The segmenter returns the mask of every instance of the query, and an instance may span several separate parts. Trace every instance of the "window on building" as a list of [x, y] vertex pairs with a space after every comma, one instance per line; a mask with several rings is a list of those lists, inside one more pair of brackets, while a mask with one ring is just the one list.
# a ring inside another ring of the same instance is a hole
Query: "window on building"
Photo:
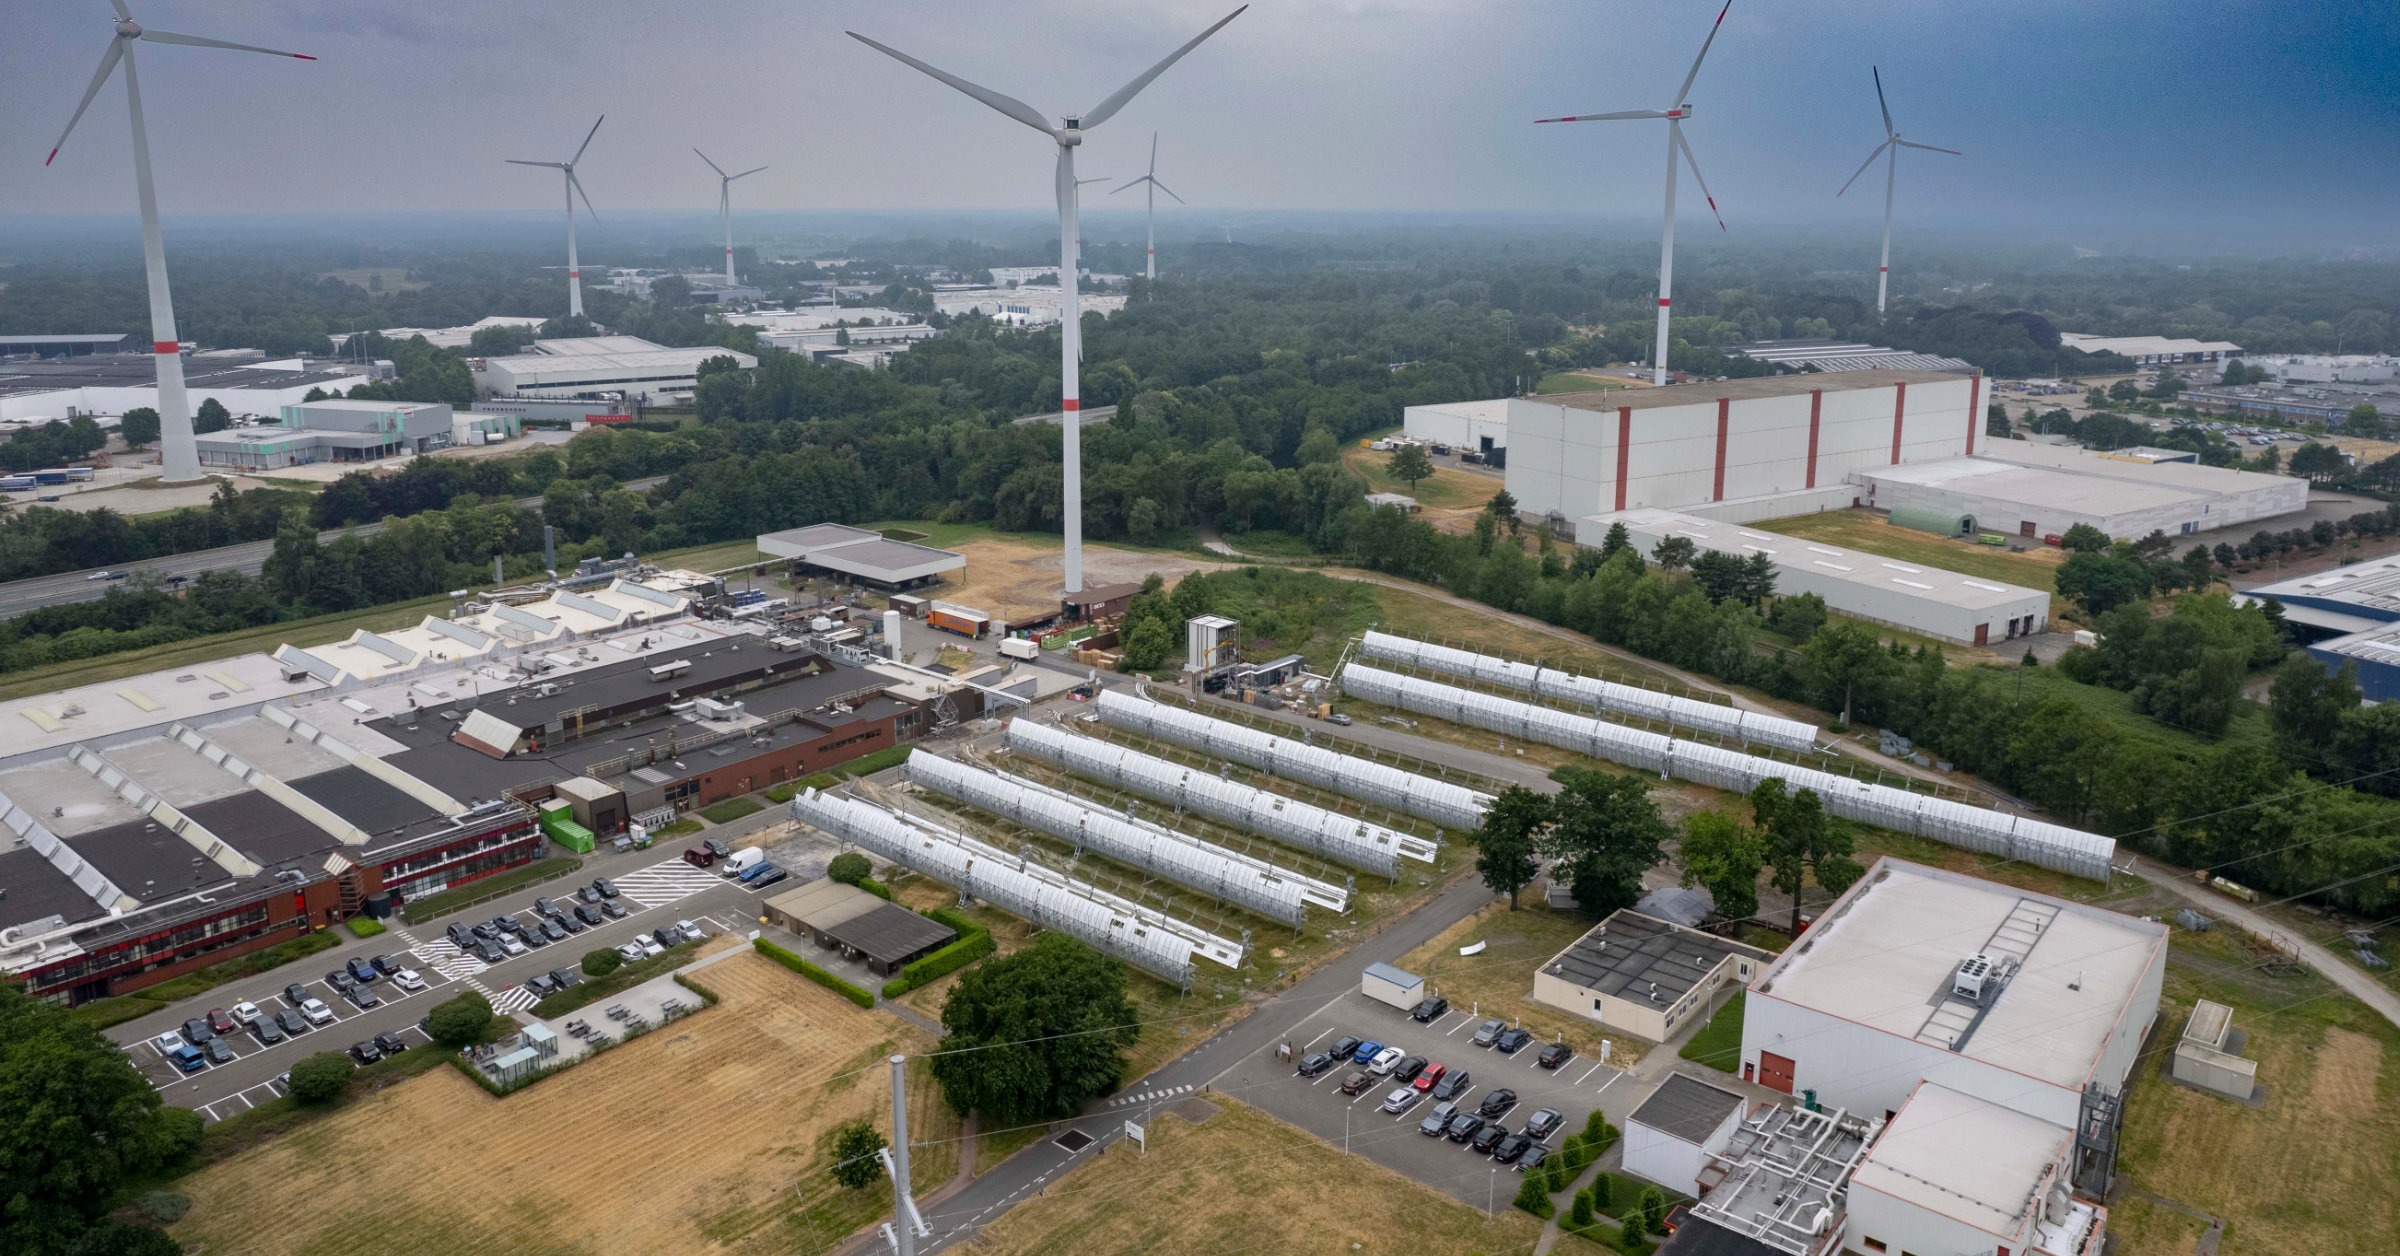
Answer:
[[1870, 1237], [1862, 1237], [1862, 1245], [1868, 1251], [1876, 1253], [1884, 1253], [1888, 1251], [1887, 1245], [1883, 1241]]

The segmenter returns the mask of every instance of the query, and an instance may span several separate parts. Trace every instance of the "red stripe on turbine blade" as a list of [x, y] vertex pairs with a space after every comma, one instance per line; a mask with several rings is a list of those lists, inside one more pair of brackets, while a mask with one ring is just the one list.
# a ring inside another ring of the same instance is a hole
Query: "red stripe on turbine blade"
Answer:
[[312, 55], [304, 54], [288, 54], [294, 59], [310, 60], [312, 61], [320, 59]]
[[1670, 299], [1663, 297], [1658, 300], [1659, 307], [1666, 308], [1670, 305]]
[[1063, 411], [1068, 412], [1078, 412], [1080, 407], [1079, 399], [1071, 398], [1063, 399], [1062, 406]]
[[171, 340], [154, 341], [153, 350], [154, 355], [179, 355], [180, 351], [179, 342]]
[[49, 166], [54, 159], [59, 149], [54, 147], [45, 161], [45, 166]]
[[1718, 17], [1713, 25], [1721, 25], [1723, 18], [1730, 9], [1731, 0], [1727, 0]]
[[1888, 273], [1888, 266], [1879, 266], [1879, 271]]

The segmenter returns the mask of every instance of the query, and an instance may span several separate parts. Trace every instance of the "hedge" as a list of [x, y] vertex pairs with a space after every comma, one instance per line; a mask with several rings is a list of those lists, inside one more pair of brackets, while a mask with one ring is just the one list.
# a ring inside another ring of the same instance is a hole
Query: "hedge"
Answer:
[[357, 938], [363, 940], [382, 934], [386, 931], [386, 926], [375, 918], [364, 916], [356, 916], [344, 921], [345, 927]]
[[894, 997], [938, 979], [992, 953], [996, 946], [988, 929], [948, 909], [936, 909], [921, 914], [960, 933], [959, 939], [937, 951], [906, 966], [900, 977], [884, 986], [884, 997]]
[[759, 938], [752, 943], [757, 951], [785, 967], [843, 995], [862, 1008], [872, 1009], [876, 996], [853, 984], [785, 949]]
[[723, 824], [763, 810], [763, 804], [744, 796], [725, 800], [700, 810], [699, 814], [712, 823]]

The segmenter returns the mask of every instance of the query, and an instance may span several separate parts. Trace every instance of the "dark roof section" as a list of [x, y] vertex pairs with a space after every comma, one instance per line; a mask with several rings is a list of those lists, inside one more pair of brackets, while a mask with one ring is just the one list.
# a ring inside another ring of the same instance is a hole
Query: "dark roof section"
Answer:
[[92, 899], [31, 846], [23, 846], [0, 853], [0, 928], [29, 923], [55, 915], [73, 923], [99, 914], [99, 908]]
[[1760, 1240], [1726, 1229], [1705, 1218], [1692, 1216], [1687, 1212], [1678, 1229], [1655, 1251], [1654, 1256], [1789, 1256], [1785, 1252]]
[[1745, 1101], [1739, 1096], [1678, 1072], [1669, 1076], [1656, 1091], [1637, 1108], [1630, 1119], [1694, 1145], [1703, 1145], [1728, 1116], [1742, 1110]]
[[[155, 366], [149, 353], [80, 355], [66, 360], [12, 363], [0, 370], [0, 395], [26, 395], [87, 386], [139, 387], [155, 386]], [[206, 359], [186, 359], [184, 364], [187, 383], [192, 388], [248, 389], [301, 388], [357, 378], [360, 369], [291, 371], [265, 369], [250, 363], [216, 363]]]
[[1560, 954], [1545, 970], [1574, 984], [1616, 997], [1653, 1002], [1662, 1009], [1672, 1005], [1729, 955], [1742, 954], [1767, 963], [1775, 958], [1770, 952], [1699, 931], [1676, 926], [1630, 910], [1618, 910]]
[[[64, 839], [68, 845], [124, 891], [143, 905], [226, 881], [226, 871], [157, 821], [146, 816]], [[87, 900], [87, 915], [96, 913]]]
[[955, 931], [915, 912], [884, 902], [868, 911], [825, 930], [826, 934], [882, 963], [889, 964], [913, 957], [956, 938]]
[[[565, 712], [592, 708], [596, 719], [602, 713], [635, 709], [716, 694], [727, 688], [768, 675], [822, 673], [834, 665], [817, 654], [776, 652], [762, 641], [714, 640], [569, 675], [554, 681], [540, 681], [484, 696], [472, 705], [522, 730], [536, 730], [555, 722]], [[653, 669], [681, 662], [689, 665], [668, 678], [653, 678]], [[553, 691], [546, 695], [538, 691], [545, 684]]]
[[261, 793], [245, 791], [182, 809], [187, 816], [267, 869], [317, 862], [341, 844], [330, 832]]
[[347, 766], [287, 781], [292, 788], [370, 834], [381, 834], [443, 817], [430, 807], [396, 787], [355, 766]]

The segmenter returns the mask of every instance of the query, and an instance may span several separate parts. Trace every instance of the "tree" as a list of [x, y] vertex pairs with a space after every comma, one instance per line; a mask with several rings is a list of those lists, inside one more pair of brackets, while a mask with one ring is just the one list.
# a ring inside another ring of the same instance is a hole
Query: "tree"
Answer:
[[1486, 887], [1508, 896], [1511, 911], [1517, 910], [1517, 895], [1539, 871], [1538, 848], [1553, 817], [1553, 799], [1521, 786], [1512, 785], [1503, 790], [1495, 799], [1474, 839], [1478, 849], [1476, 867]]
[[[2293, 452], [2288, 462], [2288, 468], [2291, 474], [2324, 484], [2340, 477], [2348, 471], [2348, 462], [2337, 447], [2309, 441]], [[2376, 422], [2379, 428], [2382, 421], [2378, 415]]]
[[1030, 947], [971, 968], [945, 999], [941, 1020], [949, 1033], [933, 1062], [933, 1074], [954, 1112], [980, 1112], [993, 1129], [1073, 1114], [1085, 1100], [1114, 1089], [1124, 1074], [1123, 1050], [1137, 1039], [1140, 1025], [1126, 996], [1124, 964], [1065, 933], [1045, 933]]
[[203, 399], [193, 417], [193, 429], [196, 434], [207, 434], [227, 430], [231, 425], [232, 416], [225, 406], [213, 396]]
[[581, 958], [580, 967], [587, 976], [602, 977], [614, 972], [624, 963], [623, 956], [612, 948], [600, 948], [588, 952]]
[[2078, 523], [2070, 527], [2061, 537], [2061, 548], [2080, 553], [2094, 553], [2106, 551], [2111, 544], [2111, 539], [2105, 532], [2090, 524]]
[[849, 851], [837, 855], [828, 863], [826, 875], [833, 881], [846, 885], [857, 886], [872, 875], [872, 864], [865, 855], [855, 851]]
[[1596, 1208], [1591, 1189], [1585, 1188], [1575, 1193], [1572, 1202], [1567, 1227], [1576, 1230], [1588, 1229], [1596, 1223]]
[[328, 1102], [342, 1094], [348, 1086], [354, 1067], [350, 1058], [339, 1050], [311, 1054], [295, 1063], [290, 1070], [289, 1092], [296, 1101], [307, 1104]]
[[1826, 691], [1839, 690], [1841, 696], [1840, 719], [1845, 725], [1850, 723], [1855, 693], [1858, 686], [1880, 680], [1892, 670], [1891, 658], [1874, 636], [1857, 624], [1846, 621], [1829, 622], [1813, 634], [1802, 647], [1802, 656]]
[[1646, 1186], [1639, 1194], [1626, 1220], [1626, 1229], [1633, 1234], [1664, 1233], [1663, 1222], [1668, 1210], [1663, 1192], [1657, 1186]]
[[1555, 1211], [1546, 1188], [1549, 1176], [1545, 1173], [1525, 1173], [1522, 1178], [1519, 1192], [1513, 1204], [1520, 1209], [1546, 1219]]
[[1749, 795], [1755, 827], [1762, 833], [1766, 866], [1771, 870], [1770, 884], [1791, 898], [1791, 934], [1799, 935], [1802, 891], [1810, 878], [1836, 896], [1855, 882], [1863, 871], [1851, 856], [1854, 848], [1847, 826], [1827, 815], [1815, 790], [1803, 788], [1796, 794], [1788, 793], [1782, 777], [1763, 780]]
[[877, 1153], [888, 1146], [888, 1140], [869, 1120], [861, 1118], [842, 1124], [835, 1133], [833, 1149], [835, 1162], [832, 1174], [837, 1183], [852, 1189], [862, 1189], [882, 1178], [884, 1174]]
[[1692, 562], [1696, 552], [1696, 545], [1692, 538], [1681, 536], [1670, 536], [1661, 539], [1653, 548], [1651, 557], [1662, 570], [1671, 571], [1681, 570]]
[[1626, 524], [1620, 520], [1612, 522], [1605, 535], [1599, 553], [1603, 562], [1612, 557], [1618, 552], [1632, 547], [1629, 531]]
[[2137, 560], [2108, 553], [2076, 553], [2058, 568], [2054, 580], [2057, 592], [2097, 617], [2119, 606], [2140, 601], [2151, 594], [2155, 585], [2149, 569]]
[[129, 449], [142, 447], [156, 442], [161, 435], [160, 416], [155, 409], [148, 407], [136, 407], [126, 411], [120, 420], [119, 435]]
[[2337, 672], [2329, 672], [2322, 661], [2308, 654], [2295, 655], [2276, 670], [2271, 690], [2271, 715], [2280, 750], [2296, 767], [2309, 768], [2318, 765], [2342, 728], [2346, 716], [2362, 703], [2354, 662], [2345, 661]]
[[1990, 437], [2005, 438], [2011, 435], [2011, 424], [2003, 404], [1995, 399], [1987, 408], [1986, 433]]
[[1519, 503], [1504, 487], [1486, 503], [1486, 510], [1507, 522], [1513, 531], [1518, 525]]
[[1648, 793], [1648, 782], [1638, 777], [1562, 766], [1550, 775], [1562, 787], [1554, 802], [1556, 816], [1543, 849], [1554, 861], [1553, 875], [1563, 868], [1580, 910], [1601, 917], [1634, 904], [1641, 896], [1643, 874], [1663, 860], [1663, 848], [1674, 832]]
[[427, 1032], [436, 1041], [453, 1048], [461, 1048], [482, 1042], [494, 1018], [494, 1009], [487, 999], [479, 993], [468, 990], [435, 1006], [427, 1017]]
[[1433, 475], [1434, 468], [1424, 446], [1412, 443], [1401, 445], [1394, 449], [1387, 463], [1386, 471], [1392, 478], [1406, 482], [1413, 492], [1416, 483]]
[[1717, 915], [1740, 921], [1757, 913], [1757, 879], [1764, 865], [1764, 848], [1757, 834], [1729, 815], [1714, 811], [1696, 811], [1686, 818], [1679, 854], [1684, 868], [1682, 885], [1703, 887], [1710, 893]]
[[2131, 405], [2141, 399], [2139, 386], [2133, 379], [2119, 379], [2108, 388], [2108, 396], [2113, 403], [2124, 405]]
[[1126, 634], [1119, 660], [1119, 669], [1125, 672], [1148, 671], [1164, 665], [1173, 653], [1177, 643], [1176, 633], [1165, 620], [1153, 617], [1142, 621]]
[[2360, 402], [2348, 411], [2339, 429], [2346, 434], [2371, 439], [2382, 439], [2385, 434], [2385, 425], [2383, 417], [2375, 405], [2370, 402]]
[[94, 1235], [125, 1184], [185, 1160], [198, 1146], [201, 1122], [196, 1111], [168, 1108], [116, 1044], [56, 1004], [30, 999], [14, 983], [0, 983], [0, 1249], [32, 1256], [70, 1252]]
[[1592, 1185], [1587, 1189], [1592, 1193], [1596, 1207], [1604, 1208], [1613, 1203], [1614, 1180], [1612, 1175], [1605, 1171], [1596, 1175]]

